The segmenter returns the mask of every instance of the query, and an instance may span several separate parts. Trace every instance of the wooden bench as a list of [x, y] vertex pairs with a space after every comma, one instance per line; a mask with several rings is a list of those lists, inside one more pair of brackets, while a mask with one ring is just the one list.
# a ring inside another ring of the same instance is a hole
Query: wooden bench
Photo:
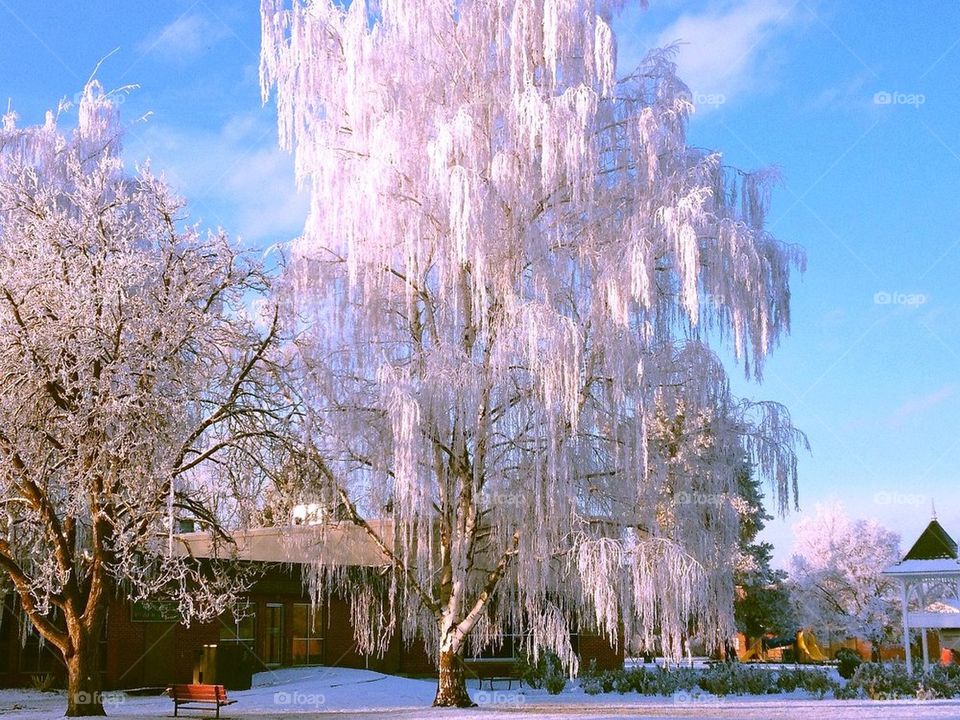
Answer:
[[[178, 716], [179, 707], [184, 706], [193, 709], [199, 709], [208, 710], [215, 709], [217, 718], [220, 718], [220, 708], [235, 703], [237, 700], [228, 700], [224, 686], [207, 684], [178, 684], [167, 687], [167, 693], [173, 701], [175, 706], [174, 717]], [[215, 708], [205, 707], [195, 707], [213, 705]]]
[[507, 682], [507, 690], [512, 689], [513, 682], [518, 682], [520, 687], [523, 688], [523, 680], [516, 674], [513, 661], [506, 661], [494, 659], [485, 659], [473, 658], [465, 661], [465, 668], [468, 676], [476, 677], [479, 684], [479, 689], [483, 689], [484, 681], [488, 684], [490, 690], [494, 691], [494, 682]]

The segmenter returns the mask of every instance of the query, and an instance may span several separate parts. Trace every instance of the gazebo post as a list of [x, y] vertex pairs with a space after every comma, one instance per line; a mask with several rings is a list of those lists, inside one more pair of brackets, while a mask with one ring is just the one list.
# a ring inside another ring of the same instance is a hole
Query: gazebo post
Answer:
[[929, 668], [929, 654], [928, 645], [927, 628], [920, 628], [921, 636], [923, 667], [925, 673]]
[[908, 615], [908, 580], [902, 577], [901, 584], [901, 596], [904, 646], [905, 652], [905, 662], [908, 675], [912, 676], [913, 672], [911, 658], [910, 635], [910, 631]]

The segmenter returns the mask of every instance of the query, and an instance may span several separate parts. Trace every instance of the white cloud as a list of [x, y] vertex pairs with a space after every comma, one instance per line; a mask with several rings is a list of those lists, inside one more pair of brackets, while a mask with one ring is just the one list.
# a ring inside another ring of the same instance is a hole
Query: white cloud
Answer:
[[241, 237], [247, 247], [260, 247], [292, 239], [302, 232], [308, 208], [307, 192], [297, 192], [292, 157], [278, 148], [275, 124], [271, 112], [265, 110], [235, 115], [218, 131], [181, 129], [155, 125], [135, 127], [126, 140], [128, 157], [140, 160], [150, 158], [154, 172], [165, 176], [173, 188], [187, 200], [191, 221], [201, 220], [207, 227], [221, 225], [234, 237]]
[[952, 384], [948, 384], [932, 392], [922, 395], [909, 398], [895, 409], [887, 421], [887, 425], [894, 428], [902, 427], [910, 421], [945, 402], [955, 395], [958, 386]]
[[723, 96], [728, 100], [734, 95], [757, 84], [762, 61], [780, 35], [798, 22], [800, 4], [794, 0], [708, 0], [698, 3], [670, 4], [658, 14], [635, 11], [626, 13], [618, 26], [621, 43], [619, 61], [622, 70], [636, 65], [649, 49], [679, 43], [677, 61], [679, 74], [695, 95]]
[[138, 49], [142, 55], [151, 54], [168, 61], [181, 62], [192, 60], [228, 36], [231, 31], [220, 22], [197, 13], [183, 15], [149, 35], [139, 44]]

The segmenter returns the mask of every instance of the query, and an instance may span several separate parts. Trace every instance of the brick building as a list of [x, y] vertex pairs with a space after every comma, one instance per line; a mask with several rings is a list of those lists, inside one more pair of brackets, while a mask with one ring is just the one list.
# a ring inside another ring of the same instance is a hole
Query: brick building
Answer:
[[[263, 571], [247, 595], [245, 610], [240, 618], [225, 616], [212, 623], [180, 624], [175, 608], [161, 603], [133, 604], [120, 597], [110, 603], [101, 651], [101, 667], [104, 689], [149, 688], [194, 681], [223, 682], [225, 658], [243, 655], [254, 673], [285, 666], [318, 665], [365, 668], [393, 674], [434, 675], [435, 669], [421, 642], [403, 643], [397, 635], [383, 656], [363, 656], [355, 647], [348, 600], [334, 596], [314, 609], [305, 591], [301, 571], [307, 558], [335, 552], [339, 562], [352, 565], [382, 565], [380, 555], [361, 531], [351, 525], [321, 531], [315, 526], [261, 528], [237, 535], [237, 552], [241, 560], [260, 564]], [[62, 681], [63, 665], [56, 650], [45, 646], [20, 611], [15, 596], [6, 595], [0, 625], [0, 686], [29, 686], [32, 682]], [[623, 662], [623, 644], [616, 648], [597, 634], [573, 633], [571, 639], [585, 667], [593, 658], [601, 668], [620, 667]], [[182, 550], [199, 559], [217, 555], [206, 533], [190, 533], [179, 536]], [[486, 652], [480, 662], [511, 663], [520, 647], [514, 638], [507, 637], [501, 648]]]

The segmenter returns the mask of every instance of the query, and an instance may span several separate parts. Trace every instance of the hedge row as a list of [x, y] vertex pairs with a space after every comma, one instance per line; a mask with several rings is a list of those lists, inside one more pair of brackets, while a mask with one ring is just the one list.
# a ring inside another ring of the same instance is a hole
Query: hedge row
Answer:
[[613, 692], [623, 693], [634, 692], [645, 695], [671, 696], [679, 692], [691, 692], [699, 690], [718, 696], [735, 695], [758, 695], [791, 692], [799, 689], [807, 691], [821, 698], [828, 692], [836, 692], [839, 686], [825, 671], [818, 669], [791, 668], [776, 670], [735, 663], [719, 663], [705, 669], [680, 668], [672, 669], [642, 667], [598, 672], [591, 668], [580, 677], [580, 684], [585, 693], [592, 695]]

